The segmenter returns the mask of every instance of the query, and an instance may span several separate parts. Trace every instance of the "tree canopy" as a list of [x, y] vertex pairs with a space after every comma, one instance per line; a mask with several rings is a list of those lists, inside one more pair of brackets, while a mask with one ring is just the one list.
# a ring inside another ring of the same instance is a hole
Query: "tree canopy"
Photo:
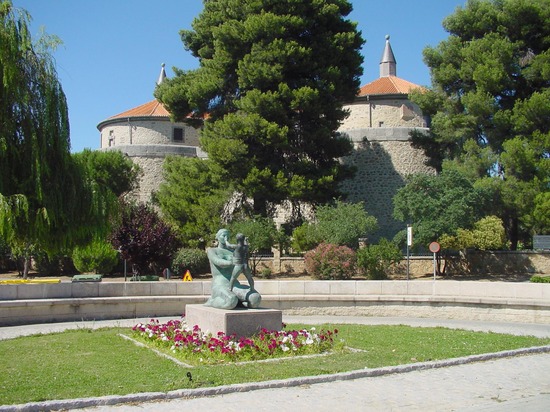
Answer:
[[138, 165], [120, 151], [93, 151], [89, 149], [84, 149], [83, 151], [72, 155], [73, 159], [77, 161], [83, 167], [86, 174], [89, 179], [93, 180], [96, 184], [109, 190], [117, 197], [127, 194], [136, 189], [138, 185], [138, 178], [141, 171]]
[[14, 9], [10, 0], [0, 1], [0, 233], [14, 252], [25, 257], [24, 277], [28, 273], [31, 250], [41, 250], [51, 254], [72, 247], [73, 242], [81, 240], [105, 226], [111, 198], [99, 196], [93, 181], [86, 179], [84, 170], [71, 158], [68, 110], [65, 95], [58, 79], [51, 53], [59, 41], [56, 37], [44, 35], [34, 43], [28, 28], [30, 17], [24, 10]]
[[442, 235], [455, 235], [458, 229], [469, 229], [482, 215], [488, 200], [487, 192], [474, 187], [470, 180], [454, 170], [444, 170], [439, 176], [427, 175], [418, 175], [412, 176], [406, 185], [398, 191], [394, 198], [394, 215], [397, 220], [412, 223], [414, 237], [413, 248], [427, 248], [430, 242], [438, 240]]
[[480, 185], [494, 189], [494, 210], [485, 210], [487, 216], [496, 210], [504, 224], [513, 249], [520, 239], [526, 240], [533, 232], [550, 232], [550, 227], [540, 227], [541, 216], [532, 216], [546, 197], [539, 194], [550, 191], [550, 0], [469, 0], [464, 7], [457, 8], [456, 12], [444, 20], [443, 25], [450, 35], [436, 47], [429, 47], [424, 50], [424, 59], [431, 71], [433, 87], [427, 92], [414, 94], [413, 99], [431, 119], [431, 135], [427, 137], [418, 134], [414, 135], [414, 143], [425, 149], [435, 167], [461, 169]]
[[221, 216], [225, 205], [231, 194], [230, 188], [228, 188], [217, 166], [210, 161], [197, 158], [188, 158], [173, 156], [165, 159], [164, 166], [164, 181], [154, 195], [154, 202], [159, 205], [163, 215], [177, 230], [184, 245], [190, 247], [204, 247], [215, 235], [222, 225]]
[[199, 60], [200, 66], [197, 70], [186, 71], [175, 69], [176, 77], [163, 82], [154, 95], [167, 106], [175, 119], [206, 119], [200, 142], [210, 159], [218, 165], [239, 192], [254, 201], [254, 214], [268, 215], [269, 206], [287, 200], [321, 202], [337, 196], [337, 182], [350, 176], [350, 170], [337, 159], [348, 154], [352, 147], [350, 141], [335, 131], [347, 114], [342, 108], [342, 104], [353, 99], [358, 91], [362, 59], [359, 51], [363, 41], [354, 23], [345, 18], [353, 10], [348, 0], [317, 0], [313, 1], [279, 0], [260, 0], [243, 2], [239, 0], [204, 1], [204, 11], [193, 21], [192, 30], [181, 30], [181, 36], [185, 46]]

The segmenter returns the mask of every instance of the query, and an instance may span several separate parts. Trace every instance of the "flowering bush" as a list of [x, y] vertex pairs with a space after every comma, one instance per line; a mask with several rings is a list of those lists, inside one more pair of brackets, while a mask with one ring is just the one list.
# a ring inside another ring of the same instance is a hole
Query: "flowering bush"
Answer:
[[211, 364], [215, 363], [257, 360], [280, 357], [321, 353], [334, 349], [337, 330], [329, 331], [322, 331], [318, 334], [314, 333], [315, 329], [295, 331], [270, 331], [263, 329], [256, 335], [250, 338], [244, 337], [237, 339], [235, 335], [225, 335], [222, 331], [215, 334], [205, 333], [201, 331], [197, 325], [189, 327], [184, 320], [172, 320], [163, 324], [152, 318], [148, 324], [137, 324], [132, 329], [136, 337], [162, 348], [167, 348], [173, 353], [191, 363]]
[[350, 279], [356, 272], [356, 254], [352, 249], [346, 246], [342, 246], [326, 243], [322, 243], [315, 248], [305, 254], [305, 267], [307, 272], [316, 279]]

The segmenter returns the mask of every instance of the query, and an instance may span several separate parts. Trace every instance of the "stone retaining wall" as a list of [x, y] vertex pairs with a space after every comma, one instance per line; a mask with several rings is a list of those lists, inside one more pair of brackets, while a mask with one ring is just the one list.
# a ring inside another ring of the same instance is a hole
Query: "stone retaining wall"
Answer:
[[[466, 255], [454, 257], [447, 262], [446, 275], [483, 275], [487, 274], [514, 275], [521, 274], [550, 275], [550, 251], [469, 251]], [[262, 258], [258, 266], [260, 272], [262, 267], [267, 267], [275, 274], [281, 273], [292, 274], [305, 274], [304, 258], [298, 257], [279, 256], [276, 252], [273, 258]], [[409, 263], [409, 274], [411, 278], [423, 277], [433, 273], [433, 256], [411, 256]], [[407, 260], [403, 259], [400, 263], [391, 269], [391, 273], [402, 278], [406, 276], [407, 268]]]
[[[328, 313], [339, 308], [349, 314], [379, 314], [376, 316], [397, 316], [448, 317], [445, 312], [454, 313], [452, 317], [464, 319], [494, 320], [500, 316], [507, 321], [526, 322], [550, 324], [550, 284], [498, 282], [451, 281], [326, 281], [284, 280], [264, 281], [258, 280], [255, 287], [262, 295], [262, 306], [287, 311], [307, 311], [317, 314]], [[162, 282], [117, 282], [38, 284], [0, 285], [0, 326], [64, 321], [169, 316], [182, 316], [187, 304], [205, 303], [211, 292], [211, 281], [195, 281], [191, 282], [166, 281]]]

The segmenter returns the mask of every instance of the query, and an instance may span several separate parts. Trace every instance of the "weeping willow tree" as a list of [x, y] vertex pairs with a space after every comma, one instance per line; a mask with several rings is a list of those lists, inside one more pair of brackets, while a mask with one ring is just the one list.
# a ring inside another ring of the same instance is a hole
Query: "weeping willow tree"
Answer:
[[68, 111], [65, 95], [58, 79], [51, 52], [60, 41], [54, 37], [44, 35], [34, 44], [29, 31], [30, 16], [23, 10], [15, 9], [9, 0], [0, 1], [0, 229], [0, 234], [13, 251], [24, 257], [23, 277], [28, 275], [30, 259], [33, 250], [40, 250], [50, 254], [56, 253], [68, 247], [74, 242], [90, 236], [90, 232], [105, 226], [105, 215], [113, 199], [107, 190], [100, 187], [85, 175], [84, 169], [71, 159]]

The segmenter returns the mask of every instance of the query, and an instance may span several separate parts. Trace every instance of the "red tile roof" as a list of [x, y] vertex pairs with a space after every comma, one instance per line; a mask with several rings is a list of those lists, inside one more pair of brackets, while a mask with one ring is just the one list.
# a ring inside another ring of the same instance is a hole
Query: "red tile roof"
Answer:
[[[395, 76], [380, 77], [374, 81], [363, 86], [359, 91], [358, 96], [373, 95], [396, 94], [407, 94], [414, 89], [423, 87], [415, 84]], [[149, 102], [110, 117], [106, 120], [112, 120], [121, 118], [136, 117], [160, 117], [169, 118], [170, 114], [163, 104], [156, 99]]]
[[160, 102], [155, 99], [155, 100], [149, 102], [136, 107], [111, 117], [108, 120], [120, 118], [135, 117], [168, 117], [171, 115], [164, 106]]
[[395, 76], [388, 76], [386, 77], [381, 77], [361, 87], [358, 96], [392, 94], [407, 94], [414, 89], [421, 88], [423, 87]]

